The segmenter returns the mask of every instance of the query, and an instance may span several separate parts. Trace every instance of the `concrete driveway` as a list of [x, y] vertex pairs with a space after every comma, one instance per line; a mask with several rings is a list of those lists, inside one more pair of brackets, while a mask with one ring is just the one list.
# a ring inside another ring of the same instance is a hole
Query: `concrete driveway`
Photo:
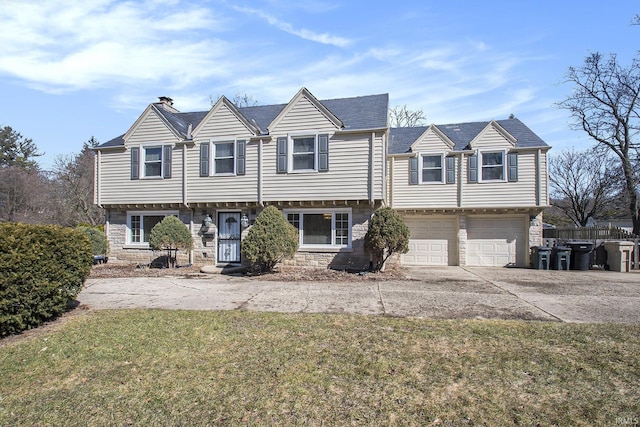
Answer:
[[276, 282], [251, 278], [220, 275], [192, 278], [176, 277], [144, 278], [90, 279], [78, 297], [80, 303], [95, 309], [153, 308], [199, 310], [242, 310], [317, 313], [343, 313], [438, 318], [488, 318], [582, 322], [607, 322], [640, 324], [640, 273], [620, 273], [601, 271], [548, 271], [508, 268], [433, 267], [407, 269], [408, 280], [373, 280], [335, 283], [329, 282]]

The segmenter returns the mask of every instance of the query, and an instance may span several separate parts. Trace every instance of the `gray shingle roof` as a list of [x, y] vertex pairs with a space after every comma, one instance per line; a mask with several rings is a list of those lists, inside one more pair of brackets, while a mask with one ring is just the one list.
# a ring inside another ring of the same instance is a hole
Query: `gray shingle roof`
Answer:
[[[359, 130], [385, 128], [387, 126], [388, 94], [324, 100], [319, 101], [333, 114], [342, 121], [346, 130]], [[267, 132], [268, 127], [286, 106], [286, 104], [269, 105], [237, 108], [250, 122], [254, 122], [263, 132]], [[157, 110], [177, 132], [186, 137], [189, 123], [194, 128], [199, 124], [209, 111], [174, 113], [158, 106]], [[124, 145], [123, 135], [102, 144], [97, 148], [103, 148]]]
[[[460, 123], [456, 124], [436, 125], [438, 129], [444, 133], [455, 144], [454, 149], [456, 151], [464, 150], [469, 148], [469, 143], [491, 122], [487, 121], [481, 122]], [[506, 130], [511, 135], [516, 139], [516, 148], [544, 147], [549, 147], [546, 143], [518, 119], [513, 119], [499, 120], [495, 121]], [[401, 128], [391, 128], [388, 152], [392, 154], [396, 154], [408, 152], [412, 144], [425, 132], [428, 127], [422, 126], [423, 127]]]

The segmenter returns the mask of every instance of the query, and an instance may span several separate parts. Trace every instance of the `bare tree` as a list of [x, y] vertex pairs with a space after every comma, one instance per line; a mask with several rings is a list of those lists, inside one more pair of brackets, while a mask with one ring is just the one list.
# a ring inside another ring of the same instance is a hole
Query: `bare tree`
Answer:
[[426, 117], [424, 114], [423, 110], [412, 110], [408, 109], [407, 105], [398, 105], [389, 109], [389, 121], [391, 127], [411, 127], [424, 125], [426, 122]]
[[[236, 94], [231, 100], [232, 103], [238, 107], [250, 107], [257, 106], [258, 102], [252, 95], [246, 94]], [[209, 97], [211, 106], [215, 105], [218, 100], [222, 97], [218, 95], [215, 99], [211, 94]]]
[[638, 177], [634, 170], [634, 161], [638, 156], [638, 134], [640, 130], [640, 59], [635, 57], [629, 67], [622, 67], [614, 54], [605, 59], [599, 52], [588, 56], [580, 68], [569, 68], [566, 81], [574, 85], [573, 92], [558, 106], [569, 111], [574, 120], [571, 127], [584, 131], [597, 142], [598, 146], [615, 155], [624, 176], [625, 194], [628, 199], [628, 211], [632, 218], [634, 235], [640, 234], [640, 220], [638, 212]]
[[63, 225], [77, 225], [82, 223], [92, 225], [102, 224], [104, 220], [104, 210], [93, 204], [94, 176], [94, 153], [91, 149], [99, 144], [92, 136], [91, 139], [83, 144], [82, 151], [78, 154], [58, 157], [55, 162], [54, 179], [56, 185], [61, 213], [59, 220]]
[[565, 213], [576, 225], [585, 226], [590, 218], [608, 214], [607, 210], [611, 209], [618, 169], [616, 160], [592, 149], [581, 151], [571, 150], [561, 152], [558, 156], [549, 159], [550, 191], [553, 205]]

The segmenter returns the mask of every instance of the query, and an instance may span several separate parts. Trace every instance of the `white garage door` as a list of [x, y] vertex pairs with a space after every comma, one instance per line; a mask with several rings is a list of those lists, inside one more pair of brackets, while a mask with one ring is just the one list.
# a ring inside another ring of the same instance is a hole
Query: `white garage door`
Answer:
[[401, 256], [401, 263], [405, 265], [440, 266], [453, 265], [457, 265], [457, 218], [453, 217], [443, 218], [405, 217], [405, 221], [410, 230], [409, 251]]
[[469, 217], [467, 221], [467, 266], [503, 266], [510, 265], [525, 266], [526, 246], [526, 237], [525, 232], [527, 224], [525, 217], [494, 216], [496, 217]]

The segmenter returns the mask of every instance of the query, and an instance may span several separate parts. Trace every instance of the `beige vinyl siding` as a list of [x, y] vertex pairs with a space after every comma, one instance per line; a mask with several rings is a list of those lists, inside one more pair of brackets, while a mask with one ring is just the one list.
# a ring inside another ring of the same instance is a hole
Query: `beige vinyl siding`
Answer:
[[101, 154], [100, 180], [101, 195], [100, 200], [103, 205], [118, 204], [172, 203], [182, 203], [182, 148], [174, 146], [172, 152], [172, 178], [167, 179], [157, 178], [141, 178], [137, 180], [131, 180], [131, 154], [129, 148], [125, 151], [106, 151]]
[[[456, 172], [456, 184], [427, 184], [409, 185], [409, 157], [402, 157], [395, 157], [392, 163], [393, 168], [390, 172], [393, 198], [392, 203], [392, 207], [397, 209], [410, 208], [453, 208], [457, 207], [458, 174]], [[459, 156], [456, 156], [456, 168], [459, 168]]]
[[509, 141], [493, 127], [489, 125], [489, 127], [482, 131], [477, 139], [471, 142], [472, 149], [479, 149], [483, 150], [488, 149], [510, 149], [515, 146]]
[[[203, 124], [196, 137], [195, 145], [189, 147], [187, 153], [187, 195], [188, 203], [205, 202], [256, 202], [258, 198], [258, 143], [249, 141], [252, 135], [240, 120], [228, 109], [226, 105], [222, 104], [220, 109], [212, 115], [207, 123]], [[199, 173], [200, 165], [200, 144], [209, 143], [214, 138], [224, 138], [246, 140], [246, 174], [239, 176], [227, 176], [213, 175], [206, 177], [201, 177]]]
[[199, 130], [195, 138], [199, 141], [207, 141], [213, 138], [219, 137], [236, 136], [249, 139], [248, 138], [252, 135], [245, 126], [229, 109], [226, 105], [221, 104], [220, 108], [212, 115], [208, 117], [208, 122], [199, 125]]
[[[291, 108], [285, 116], [280, 118], [275, 128], [270, 130], [273, 139], [264, 145], [263, 154], [263, 189], [264, 201], [280, 201], [293, 200], [308, 201], [331, 200], [367, 200], [369, 196], [370, 141], [372, 133], [365, 131], [361, 134], [344, 134], [334, 135], [336, 126], [308, 100], [303, 96], [298, 103]], [[276, 161], [277, 138], [291, 134], [306, 132], [313, 135], [328, 133], [330, 137], [329, 164], [329, 172], [307, 172], [280, 174], [276, 173]], [[383, 198], [384, 160], [383, 133], [376, 133], [374, 139], [374, 185], [373, 198], [379, 200]]]
[[[176, 144], [179, 140], [154, 111], [149, 109], [144, 114], [125, 142], [127, 149], [123, 151], [103, 151], [101, 155], [100, 176], [100, 200], [103, 205], [113, 204], [146, 203], [180, 203], [182, 199], [182, 148], [173, 145], [172, 154], [172, 177], [168, 179], [154, 178], [141, 178], [137, 180], [131, 180], [131, 153], [129, 148], [135, 146]], [[143, 154], [141, 149], [141, 162]]]
[[412, 146], [412, 152], [448, 152], [451, 148], [436, 134], [433, 131], [429, 130], [416, 144]]
[[141, 144], [154, 143], [175, 143], [179, 141], [175, 134], [169, 129], [165, 123], [153, 110], [149, 109], [143, 116], [137, 126], [129, 136], [125, 143], [126, 146], [133, 146]]
[[[518, 154], [518, 182], [487, 182], [469, 183], [467, 169], [469, 157], [465, 156], [462, 166], [463, 167], [462, 174], [462, 207], [525, 207], [536, 206], [536, 153], [533, 151], [523, 151]], [[479, 175], [481, 166], [479, 165]]]
[[273, 129], [269, 129], [272, 136], [280, 135], [292, 132], [308, 131], [312, 130], [333, 131], [337, 130], [335, 125], [322, 113], [305, 97], [301, 97], [301, 99], [288, 111], [286, 115], [278, 120], [277, 126]]
[[188, 176], [187, 180], [188, 186], [188, 203], [203, 202], [256, 202], [258, 198], [258, 144], [247, 140], [246, 149], [246, 175], [212, 175], [205, 177], [199, 176], [199, 156], [201, 143], [209, 143], [209, 141], [200, 142], [188, 150]]
[[[329, 171], [325, 172], [308, 172], [281, 174], [276, 174], [276, 139], [264, 145], [263, 155], [264, 167], [264, 201], [295, 200], [366, 200], [369, 196], [369, 144], [370, 134], [355, 136], [334, 136], [330, 138]], [[374, 197], [378, 199], [382, 198], [382, 170], [379, 162], [376, 166], [378, 179], [374, 180], [375, 188]], [[376, 147], [381, 147], [381, 138]]]

